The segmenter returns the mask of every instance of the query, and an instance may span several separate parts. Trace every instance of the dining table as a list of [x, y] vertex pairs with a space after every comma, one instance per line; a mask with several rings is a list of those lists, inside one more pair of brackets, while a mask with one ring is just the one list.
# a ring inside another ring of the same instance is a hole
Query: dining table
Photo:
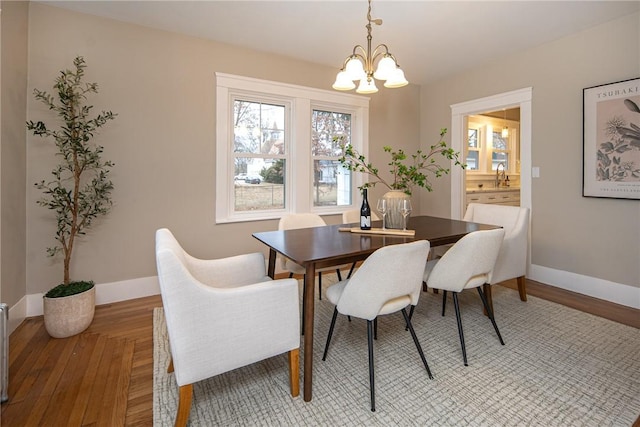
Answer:
[[388, 245], [412, 242], [418, 240], [428, 240], [431, 247], [452, 244], [471, 232], [499, 228], [497, 226], [431, 216], [414, 216], [409, 218], [407, 232], [397, 231], [400, 235], [390, 234], [394, 231], [380, 229], [381, 221], [373, 221], [371, 231], [360, 231], [356, 224], [341, 224], [307, 228], [260, 232], [253, 233], [253, 237], [269, 247], [268, 274], [273, 279], [275, 275], [276, 258], [279, 254], [304, 267], [305, 271], [303, 283], [304, 288], [303, 349], [303, 397], [306, 402], [312, 401], [313, 367], [314, 307], [315, 303], [314, 292], [315, 273], [317, 269], [361, 261], [378, 249]]

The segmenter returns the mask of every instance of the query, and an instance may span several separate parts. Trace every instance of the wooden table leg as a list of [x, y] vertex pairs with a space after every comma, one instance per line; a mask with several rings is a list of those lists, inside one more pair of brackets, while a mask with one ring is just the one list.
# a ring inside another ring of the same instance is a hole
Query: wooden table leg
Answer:
[[305, 307], [304, 328], [304, 386], [303, 397], [305, 402], [311, 401], [312, 397], [313, 358], [313, 343], [314, 321], [314, 304], [315, 300], [314, 295], [315, 267], [315, 263], [311, 263], [306, 266], [304, 282], [304, 286], [306, 290], [305, 295], [305, 299], [303, 303]]
[[276, 256], [276, 252], [274, 249], [270, 249], [269, 253], [268, 268], [267, 273], [270, 278], [274, 279], [275, 273]]

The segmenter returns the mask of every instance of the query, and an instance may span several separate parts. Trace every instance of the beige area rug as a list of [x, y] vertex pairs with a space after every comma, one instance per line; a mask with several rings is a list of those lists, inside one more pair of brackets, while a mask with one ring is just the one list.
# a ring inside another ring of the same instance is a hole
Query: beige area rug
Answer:
[[[460, 298], [469, 365], [463, 366], [452, 300], [448, 301], [446, 317], [441, 316], [441, 294], [423, 293], [414, 317], [415, 328], [434, 376], [433, 380], [428, 379], [409, 333], [405, 332], [401, 313], [381, 318], [375, 348], [376, 390], [376, 413], [370, 412], [367, 355], [366, 321], [355, 319], [351, 322], [339, 315], [327, 361], [321, 360], [333, 306], [324, 299], [316, 303], [316, 315], [313, 400], [305, 404], [301, 396], [290, 398], [286, 354], [195, 384], [190, 420], [193, 426], [631, 426], [640, 414], [640, 330], [533, 297], [522, 303], [516, 291], [498, 286], [493, 288], [496, 319], [506, 345], [501, 347], [488, 319], [483, 314], [477, 292], [464, 291]], [[155, 308], [154, 316], [154, 426], [173, 426], [177, 403], [177, 388], [173, 374], [167, 374], [168, 344], [162, 308]]]

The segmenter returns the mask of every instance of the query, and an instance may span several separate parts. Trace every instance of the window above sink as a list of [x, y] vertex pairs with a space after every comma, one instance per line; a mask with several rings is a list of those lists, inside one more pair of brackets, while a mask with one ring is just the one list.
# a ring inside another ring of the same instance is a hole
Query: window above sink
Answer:
[[500, 164], [504, 164], [505, 174], [519, 175], [519, 122], [480, 115], [470, 115], [468, 119], [468, 138], [465, 150], [465, 157], [467, 166], [466, 173], [472, 175], [494, 174]]

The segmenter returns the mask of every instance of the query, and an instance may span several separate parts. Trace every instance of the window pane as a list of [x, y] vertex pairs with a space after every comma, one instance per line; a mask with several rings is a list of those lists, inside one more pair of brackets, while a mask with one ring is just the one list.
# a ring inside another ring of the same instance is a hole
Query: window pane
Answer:
[[237, 157], [235, 161], [234, 190], [234, 211], [247, 211], [281, 209], [285, 206], [285, 160], [281, 159], [255, 158]]
[[469, 151], [466, 158], [467, 170], [478, 170], [479, 160], [479, 152], [477, 151]]
[[501, 150], [507, 150], [508, 148], [508, 143], [507, 139], [503, 138], [501, 134], [501, 131], [494, 131], [493, 134], [493, 140], [492, 145], [494, 149]]
[[285, 107], [282, 105], [275, 105], [248, 101], [234, 100], [234, 152], [262, 154], [285, 154], [285, 149], [284, 145], [285, 137], [285, 125], [284, 121], [285, 113]]
[[504, 169], [504, 170], [508, 170], [508, 163], [509, 165], [508, 158], [508, 153], [504, 152], [493, 152], [492, 155], [492, 170], [496, 170], [498, 166], [498, 164], [503, 163]]
[[314, 169], [313, 192], [312, 196], [314, 206], [343, 206], [351, 204], [351, 172], [347, 169], [343, 168], [339, 161], [335, 160], [314, 160]]
[[479, 146], [479, 130], [477, 129], [468, 129], [468, 147], [471, 148], [478, 148]]
[[312, 121], [312, 146], [311, 148], [313, 156], [330, 156], [337, 157], [342, 154], [340, 146], [341, 143], [347, 144], [351, 143], [351, 114], [313, 110]]

